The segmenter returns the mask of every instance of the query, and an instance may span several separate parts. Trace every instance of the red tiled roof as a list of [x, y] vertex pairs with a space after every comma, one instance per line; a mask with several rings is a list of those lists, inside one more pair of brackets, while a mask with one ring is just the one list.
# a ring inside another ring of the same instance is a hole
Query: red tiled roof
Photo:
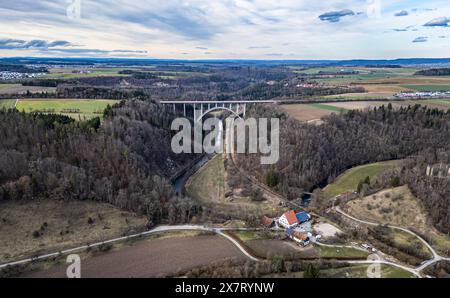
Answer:
[[299, 222], [298, 221], [298, 220], [294, 211], [292, 210], [287, 212], [284, 215], [286, 218], [290, 226], [291, 225]]
[[308, 237], [304, 234], [300, 232], [296, 231], [294, 231], [293, 236], [298, 239], [302, 241], [305, 241], [307, 238]]
[[273, 219], [269, 218], [266, 216], [264, 216], [261, 220], [261, 224], [265, 226], [270, 227], [273, 223], [274, 222]]

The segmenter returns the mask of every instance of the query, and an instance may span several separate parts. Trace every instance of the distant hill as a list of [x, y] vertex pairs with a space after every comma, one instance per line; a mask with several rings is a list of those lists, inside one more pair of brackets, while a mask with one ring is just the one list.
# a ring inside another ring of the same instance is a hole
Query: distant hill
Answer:
[[56, 64], [67, 64], [86, 65], [103, 64], [126, 65], [163, 64], [181, 64], [185, 63], [194, 64], [200, 64], [219, 65], [223, 64], [250, 65], [304, 65], [309, 66], [313, 65], [320, 66], [375, 66], [392, 67], [396, 65], [417, 65], [450, 64], [450, 58], [405, 58], [389, 60], [385, 59], [377, 60], [362, 59], [350, 60], [241, 60], [237, 59], [233, 60], [229, 59], [205, 60], [188, 60], [166, 59], [147, 59], [103, 58], [49, 58], [27, 57], [17, 57], [13, 58], [0, 58], [0, 62], [11, 64], [45, 64], [49, 65]]

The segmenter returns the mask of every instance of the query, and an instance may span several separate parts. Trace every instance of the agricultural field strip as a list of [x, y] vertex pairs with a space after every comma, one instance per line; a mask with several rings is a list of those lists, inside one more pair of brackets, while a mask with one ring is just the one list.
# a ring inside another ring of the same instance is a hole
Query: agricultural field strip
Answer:
[[[387, 225], [387, 227], [394, 229], [400, 230], [404, 232], [408, 233], [414, 236], [420, 240], [422, 242], [423, 242], [433, 255], [433, 259], [427, 261], [420, 266], [414, 269], [418, 274], [420, 272], [429, 266], [435, 263], [443, 260], [448, 261], [450, 261], [450, 258], [446, 258], [439, 255], [437, 253], [429, 243], [427, 242], [421, 237], [408, 229], [396, 226], [391, 225]], [[350, 219], [367, 225], [374, 226], [378, 226], [379, 224], [380, 223], [371, 222], [358, 219], [348, 214], [341, 210], [339, 206], [335, 206], [334, 209], [336, 211], [342, 215]], [[405, 267], [408, 268], [410, 267]]]
[[[223, 231], [240, 231], [259, 230], [252, 228], [214, 228], [201, 225], [178, 225], [176, 226], [160, 226], [150, 231], [123, 237], [116, 238], [109, 240], [88, 245], [78, 247], [58, 252], [43, 255], [18, 261], [8, 263], [0, 265], [0, 269], [10, 266], [18, 265], [59, 256], [68, 254], [94, 247], [97, 247], [105, 244], [117, 242], [134, 238], [150, 235], [156, 233], [187, 230], [198, 231], [206, 231], [213, 232], [229, 240], [247, 257], [254, 261], [260, 261], [260, 260], [250, 255], [241, 244], [225, 233]], [[418, 275], [412, 269], [389, 261], [356, 261], [346, 260], [345, 263], [356, 264], [368, 264], [379, 263], [394, 266]], [[334, 245], [325, 245], [329, 247], [334, 247]], [[336, 245], [337, 249], [338, 248], [343, 246]]]
[[240, 244], [229, 236], [223, 233], [223, 231], [233, 231], [256, 230], [254, 229], [232, 228], [214, 228], [201, 225], [176, 225], [172, 226], [159, 226], [154, 229], [150, 231], [117, 238], [78, 247], [53, 253], [43, 255], [18, 261], [8, 263], [0, 265], [0, 269], [5, 267], [23, 264], [39, 260], [49, 259], [48, 258], [71, 253], [78, 251], [84, 250], [88, 248], [97, 247], [105, 244], [117, 242], [134, 238], [151, 235], [155, 233], [175, 231], [189, 230], [196, 231], [204, 231], [213, 232], [228, 239], [229, 240], [238, 247], [240, 251], [253, 260], [257, 260], [249, 254], [245, 250]]

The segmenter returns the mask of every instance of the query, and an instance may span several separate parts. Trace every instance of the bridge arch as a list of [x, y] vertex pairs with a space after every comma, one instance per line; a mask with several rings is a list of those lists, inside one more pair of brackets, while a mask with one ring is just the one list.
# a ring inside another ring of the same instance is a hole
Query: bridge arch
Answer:
[[231, 113], [240, 118], [241, 118], [240, 114], [227, 107], [217, 106], [219, 107], [214, 107], [209, 109], [202, 114], [198, 117], [195, 119], [193, 120], [198, 121], [199, 121], [203, 119], [207, 114], [213, 112], [213, 111], [224, 110], [231, 112]]

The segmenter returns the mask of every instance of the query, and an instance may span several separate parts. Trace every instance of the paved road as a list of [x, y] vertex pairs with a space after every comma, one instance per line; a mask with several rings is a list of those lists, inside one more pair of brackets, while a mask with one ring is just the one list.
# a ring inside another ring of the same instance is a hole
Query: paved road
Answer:
[[[433, 254], [433, 258], [425, 262], [420, 266], [414, 269], [415, 272], [419, 273], [426, 268], [431, 265], [437, 262], [445, 260], [446, 261], [450, 261], [450, 258], [446, 258], [439, 255], [431, 245], [420, 236], [412, 231], [408, 229], [393, 225], [387, 225], [387, 227], [394, 229], [400, 230], [404, 232], [408, 233], [419, 239], [429, 250]], [[357, 222], [372, 226], [378, 226], [381, 224], [378, 223], [362, 220], [354, 217], [348, 214], [341, 210], [339, 206], [334, 206], [334, 210], [345, 217]], [[397, 265], [400, 266], [402, 265]]]

